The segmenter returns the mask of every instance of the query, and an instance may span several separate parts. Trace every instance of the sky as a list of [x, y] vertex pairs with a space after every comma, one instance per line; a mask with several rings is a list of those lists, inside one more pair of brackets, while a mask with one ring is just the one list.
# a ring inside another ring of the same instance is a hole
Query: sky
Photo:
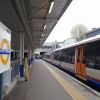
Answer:
[[72, 2], [67, 9], [63, 15], [60, 19], [57, 24], [52, 31], [46, 41], [47, 42], [52, 42], [56, 41], [60, 42], [66, 40], [67, 38], [71, 38], [71, 30], [75, 25], [79, 24], [83, 24], [88, 30], [92, 30], [92, 28], [99, 28], [100, 26], [100, 0], [73, 0]]

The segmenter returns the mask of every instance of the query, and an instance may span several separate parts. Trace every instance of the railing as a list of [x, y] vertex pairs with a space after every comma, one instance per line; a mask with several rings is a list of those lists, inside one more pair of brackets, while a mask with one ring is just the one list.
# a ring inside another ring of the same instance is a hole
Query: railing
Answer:
[[20, 67], [20, 61], [18, 60], [13, 60], [15, 61], [11, 61], [11, 69], [12, 67], [11, 72], [11, 81], [12, 81], [16, 78], [19, 73]]
[[12, 82], [16, 79], [19, 73], [20, 63], [18, 60], [13, 60], [12, 62], [11, 60], [11, 65], [10, 69], [4, 72], [3, 75], [3, 96], [5, 96], [7, 90], [10, 86]]

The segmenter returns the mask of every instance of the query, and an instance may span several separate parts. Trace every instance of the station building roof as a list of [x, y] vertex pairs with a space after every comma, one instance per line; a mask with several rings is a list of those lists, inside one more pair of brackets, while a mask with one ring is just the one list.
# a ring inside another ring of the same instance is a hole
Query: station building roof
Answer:
[[88, 38], [93, 37], [100, 34], [100, 28], [93, 28], [92, 30], [86, 33], [86, 37]]

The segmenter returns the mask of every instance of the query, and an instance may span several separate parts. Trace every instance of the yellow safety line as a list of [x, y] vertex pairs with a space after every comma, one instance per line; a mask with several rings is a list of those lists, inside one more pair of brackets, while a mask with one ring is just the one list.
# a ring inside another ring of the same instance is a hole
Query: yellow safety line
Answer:
[[69, 83], [63, 78], [54, 70], [49, 66], [47, 64], [43, 62], [42, 62], [45, 66], [51, 73], [55, 78], [62, 86], [71, 96], [74, 100], [88, 100], [85, 96], [80, 93], [76, 88]]

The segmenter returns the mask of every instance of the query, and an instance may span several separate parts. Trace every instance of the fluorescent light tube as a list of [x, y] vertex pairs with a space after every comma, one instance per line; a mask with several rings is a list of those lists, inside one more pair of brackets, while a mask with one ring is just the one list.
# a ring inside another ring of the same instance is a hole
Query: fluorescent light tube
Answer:
[[52, 1], [49, 9], [49, 13], [51, 13], [54, 3], [54, 1]]
[[45, 24], [44, 27], [44, 31], [46, 27], [46, 26]]

